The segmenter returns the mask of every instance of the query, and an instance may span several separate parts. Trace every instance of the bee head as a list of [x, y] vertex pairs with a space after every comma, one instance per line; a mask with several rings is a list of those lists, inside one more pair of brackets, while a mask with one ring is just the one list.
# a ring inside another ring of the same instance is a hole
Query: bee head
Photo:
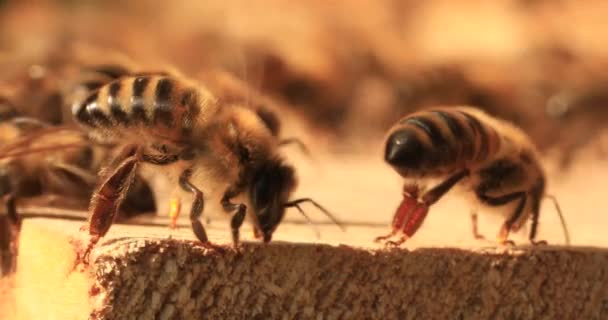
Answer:
[[294, 173], [294, 169], [290, 166], [283, 164], [279, 159], [267, 162], [255, 170], [252, 176], [250, 195], [250, 201], [253, 207], [254, 217], [254, 222], [256, 235], [261, 235], [265, 242], [269, 242], [274, 231], [282, 220], [286, 209], [285, 205], [296, 184]]

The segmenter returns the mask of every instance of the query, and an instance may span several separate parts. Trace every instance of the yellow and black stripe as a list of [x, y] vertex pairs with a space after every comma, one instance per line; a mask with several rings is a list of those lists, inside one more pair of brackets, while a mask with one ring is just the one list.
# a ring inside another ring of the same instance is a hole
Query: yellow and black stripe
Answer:
[[496, 130], [468, 108], [461, 107], [432, 109], [418, 112], [403, 118], [392, 128], [386, 143], [385, 159], [389, 164], [403, 169], [418, 170], [448, 169], [450, 167], [460, 166], [472, 163], [480, 163], [492, 157], [500, 148], [500, 138]]
[[191, 130], [195, 117], [200, 113], [199, 96], [196, 89], [183, 85], [180, 81], [170, 77], [155, 75], [142, 76], [121, 78], [101, 87], [93, 92], [80, 104], [73, 110], [76, 120], [82, 124], [94, 128], [106, 128], [116, 126], [130, 127], [143, 125], [150, 127], [160, 125], [170, 128], [180, 129], [186, 132]]

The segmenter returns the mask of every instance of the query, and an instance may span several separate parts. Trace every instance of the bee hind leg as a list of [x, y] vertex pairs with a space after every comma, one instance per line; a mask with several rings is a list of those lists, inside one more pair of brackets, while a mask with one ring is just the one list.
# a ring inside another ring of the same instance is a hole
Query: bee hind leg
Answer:
[[510, 202], [519, 200], [519, 203], [514, 211], [508, 219], [503, 224], [496, 239], [500, 244], [507, 245], [515, 245], [512, 241], [508, 240], [508, 236], [515, 223], [522, 216], [527, 200], [527, 196], [525, 192], [516, 192], [497, 197], [488, 196], [483, 188], [477, 188], [476, 193], [478, 198], [485, 203], [492, 206], [501, 206], [510, 203]]
[[90, 237], [89, 243], [83, 251], [78, 253], [74, 268], [80, 263], [88, 264], [89, 256], [91, 251], [102, 236], [103, 237], [108, 232], [118, 212], [120, 206], [134, 178], [139, 162], [139, 149], [137, 146], [129, 145], [122, 150], [117, 160], [122, 159], [111, 171], [107, 171], [106, 177], [94, 193], [91, 202], [90, 208], [91, 214], [89, 220], [88, 229]]

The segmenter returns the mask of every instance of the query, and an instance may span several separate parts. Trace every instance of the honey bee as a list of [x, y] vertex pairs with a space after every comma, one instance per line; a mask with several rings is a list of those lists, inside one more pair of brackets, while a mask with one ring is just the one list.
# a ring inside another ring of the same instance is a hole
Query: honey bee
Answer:
[[166, 167], [169, 175], [177, 180], [180, 187], [194, 196], [190, 214], [191, 225], [195, 235], [204, 246], [213, 247], [200, 220], [206, 199], [217, 200], [226, 212], [232, 214], [231, 225], [233, 245], [237, 246], [239, 241], [239, 229], [247, 215], [253, 223], [255, 236], [269, 243], [273, 233], [281, 221], [287, 208], [294, 207], [301, 211], [300, 204], [310, 202], [335, 221], [332, 215], [311, 198], [288, 200], [297, 185], [294, 168], [286, 163], [277, 150], [279, 141], [265, 122], [255, 111], [244, 106], [221, 104], [210, 92], [184, 79], [162, 74], [146, 74], [121, 77], [93, 91], [84, 101], [75, 103], [72, 110], [76, 121], [88, 130], [92, 137], [98, 140], [121, 140], [123, 150], [108, 168], [93, 196], [90, 206], [91, 215], [88, 226], [90, 242], [81, 260], [85, 261], [91, 249], [109, 230], [119, 207], [140, 165], [144, 163]]
[[[396, 241], [388, 241], [387, 244], [399, 245], [415, 234], [428, 214], [429, 208], [456, 185], [461, 183], [468, 191], [472, 191], [481, 203], [490, 206], [503, 206], [512, 203], [516, 204], [499, 231], [497, 241], [502, 244], [509, 242], [508, 237], [510, 232], [517, 232], [531, 217], [530, 243], [537, 244], [536, 237], [542, 198], [545, 194], [546, 178], [535, 147], [528, 137], [523, 131], [507, 122], [494, 118], [480, 110], [470, 107], [442, 107], [414, 113], [403, 118], [390, 130], [386, 141], [384, 159], [391, 166], [403, 177], [407, 179], [403, 191], [404, 199], [394, 215], [391, 234], [379, 237], [375, 241], [384, 241], [402, 232], [401, 238]], [[442, 179], [443, 181], [424, 193], [420, 185], [421, 181], [430, 178]], [[559, 212], [568, 244], [570, 238], [560, 211]]]

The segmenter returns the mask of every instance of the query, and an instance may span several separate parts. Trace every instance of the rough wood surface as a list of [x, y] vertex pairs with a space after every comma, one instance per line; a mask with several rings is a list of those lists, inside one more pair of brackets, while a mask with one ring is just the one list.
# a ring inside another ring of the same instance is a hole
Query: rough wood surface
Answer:
[[[241, 253], [211, 251], [197, 246], [187, 229], [171, 233], [165, 227], [142, 227], [117, 225], [94, 253], [90, 268], [70, 272], [75, 255], [72, 239], [78, 240], [82, 223], [44, 219], [25, 220], [21, 236], [21, 250], [16, 278], [16, 296], [18, 308], [24, 319], [185, 319], [214, 318], [237, 319], [355, 319], [490, 318], [572, 318], [599, 319], [608, 317], [608, 251], [595, 248], [568, 248], [552, 246], [511, 250], [491, 248], [463, 249], [433, 248], [382, 250], [377, 248], [340, 246], [349, 236], [322, 226], [323, 235], [331, 235], [321, 243], [289, 243], [278, 241], [269, 245], [247, 243]], [[283, 233], [294, 239], [314, 238], [314, 234], [303, 225], [286, 225]], [[378, 232], [366, 227], [348, 231], [358, 235], [348, 243], [359, 246]], [[211, 238], [225, 243], [225, 230], [210, 228]]]

